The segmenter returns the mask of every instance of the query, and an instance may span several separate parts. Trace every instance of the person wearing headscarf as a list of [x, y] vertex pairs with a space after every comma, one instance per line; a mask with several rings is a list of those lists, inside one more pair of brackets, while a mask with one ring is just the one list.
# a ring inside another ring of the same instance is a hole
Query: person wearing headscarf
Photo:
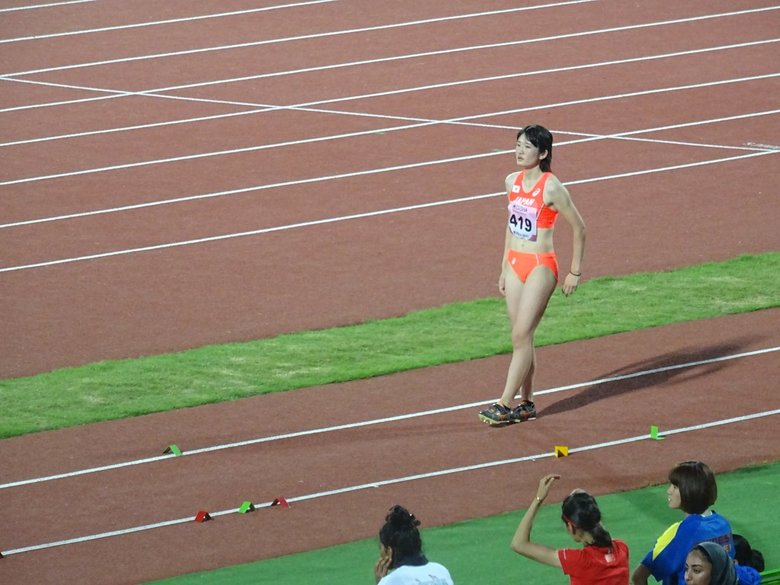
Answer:
[[702, 542], [694, 547], [688, 554], [685, 565], [685, 585], [737, 585], [738, 583], [734, 562], [729, 556], [721, 545], [713, 542]]

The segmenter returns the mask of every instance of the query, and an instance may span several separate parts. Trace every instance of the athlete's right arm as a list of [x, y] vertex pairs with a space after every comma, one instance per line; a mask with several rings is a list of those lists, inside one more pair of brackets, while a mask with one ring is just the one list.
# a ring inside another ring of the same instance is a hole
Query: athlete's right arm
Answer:
[[[502, 295], [505, 295], [505, 284], [507, 264], [507, 255], [511, 239], [511, 233], [506, 224], [504, 230], [505, 235], [504, 250], [503, 250], [500, 273], [498, 285], [499, 290]], [[515, 172], [508, 175], [505, 180], [505, 189], [508, 194], [511, 190], [518, 173]]]

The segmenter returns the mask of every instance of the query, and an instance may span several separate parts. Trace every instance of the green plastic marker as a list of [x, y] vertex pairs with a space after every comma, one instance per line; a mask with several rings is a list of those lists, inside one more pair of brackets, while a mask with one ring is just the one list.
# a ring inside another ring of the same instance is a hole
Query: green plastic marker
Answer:
[[176, 444], [172, 444], [164, 451], [164, 455], [165, 454], [171, 453], [178, 457], [182, 455], [182, 452]]

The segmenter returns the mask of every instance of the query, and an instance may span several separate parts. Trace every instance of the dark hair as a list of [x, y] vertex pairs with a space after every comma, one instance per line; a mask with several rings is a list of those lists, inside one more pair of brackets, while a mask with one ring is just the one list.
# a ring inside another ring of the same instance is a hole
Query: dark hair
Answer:
[[738, 534], [733, 534], [733, 538], [735, 547], [735, 559], [739, 565], [751, 567], [759, 572], [763, 572], [765, 568], [765, 564], [763, 554], [759, 551], [752, 548], [748, 540], [744, 537]]
[[717, 487], [714, 474], [707, 465], [699, 461], [687, 461], [679, 464], [671, 470], [668, 477], [671, 484], [677, 486], [680, 492], [682, 510], [689, 514], [702, 514], [717, 501]]
[[540, 161], [540, 169], [544, 172], [550, 172], [552, 159], [553, 137], [550, 131], [544, 127], [539, 125], [529, 125], [522, 128], [518, 131], [516, 139], [519, 140], [521, 135], [525, 134], [527, 140], [535, 147], [539, 149], [540, 153], [546, 151], [548, 155]]
[[415, 565], [424, 564], [428, 561], [422, 556], [422, 542], [418, 528], [420, 521], [406, 509], [399, 505], [394, 505], [389, 511], [385, 519], [385, 523], [379, 531], [379, 537], [381, 544], [392, 549], [393, 555], [390, 568], [393, 569], [406, 564]]
[[566, 523], [583, 531], [590, 533], [594, 540], [593, 544], [600, 547], [612, 547], [612, 539], [609, 533], [601, 524], [601, 513], [594, 497], [585, 492], [577, 491], [566, 497], [562, 504], [562, 520]]

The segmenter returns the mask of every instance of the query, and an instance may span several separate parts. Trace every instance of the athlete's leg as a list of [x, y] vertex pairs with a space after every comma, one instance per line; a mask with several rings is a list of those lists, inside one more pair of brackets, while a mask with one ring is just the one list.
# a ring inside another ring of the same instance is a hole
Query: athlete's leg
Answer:
[[521, 400], [533, 401], [533, 377], [535, 369], [535, 349], [532, 349], [531, 365], [527, 374], [520, 387], [519, 394]]
[[552, 270], [545, 266], [537, 266], [529, 275], [524, 284], [512, 273], [508, 274], [506, 280], [506, 301], [512, 329], [513, 354], [508, 371], [504, 390], [500, 402], [507, 406], [511, 406], [515, 395], [520, 391], [524, 399], [532, 400], [532, 379], [535, 362], [533, 340], [535, 331], [545, 310], [550, 297], [555, 289], [557, 282]]

